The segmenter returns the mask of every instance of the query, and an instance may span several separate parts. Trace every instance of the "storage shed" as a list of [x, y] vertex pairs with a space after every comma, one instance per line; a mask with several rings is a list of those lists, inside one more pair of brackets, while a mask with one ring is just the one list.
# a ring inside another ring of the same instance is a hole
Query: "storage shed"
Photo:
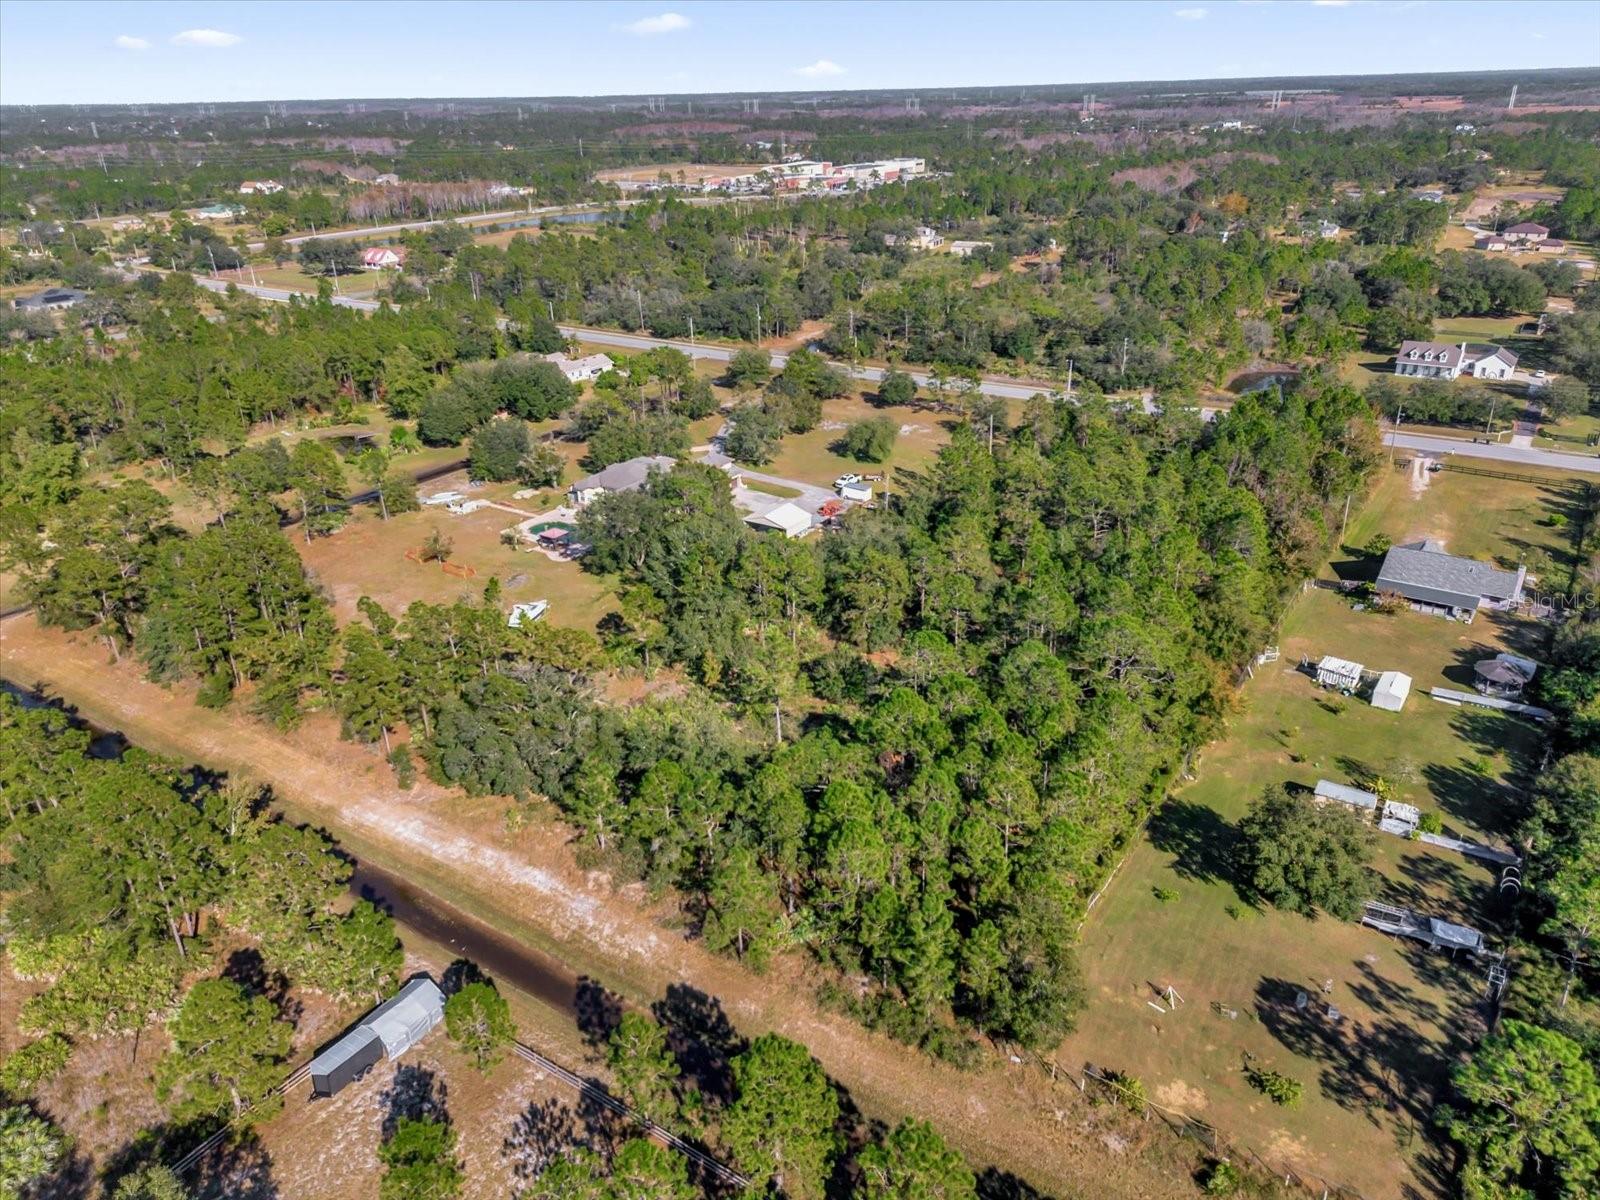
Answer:
[[1373, 706], [1384, 710], [1397, 712], [1402, 710], [1410, 691], [1412, 681], [1408, 675], [1394, 671], [1388, 671], [1381, 674], [1372, 694], [1370, 702]]
[[1378, 797], [1373, 793], [1345, 785], [1338, 784], [1327, 780], [1319, 780], [1314, 791], [1315, 799], [1323, 802], [1333, 800], [1365, 812], [1375, 812], [1378, 807]]
[[809, 513], [793, 503], [784, 502], [764, 512], [749, 515], [744, 520], [755, 528], [782, 532], [786, 537], [793, 538], [802, 536], [811, 530], [813, 522]]
[[384, 1057], [383, 1043], [372, 1030], [359, 1025], [314, 1059], [310, 1068], [313, 1092], [317, 1096], [332, 1096], [360, 1078]]
[[1317, 665], [1315, 676], [1319, 686], [1335, 688], [1347, 693], [1355, 691], [1361, 684], [1363, 673], [1362, 664], [1326, 655]]

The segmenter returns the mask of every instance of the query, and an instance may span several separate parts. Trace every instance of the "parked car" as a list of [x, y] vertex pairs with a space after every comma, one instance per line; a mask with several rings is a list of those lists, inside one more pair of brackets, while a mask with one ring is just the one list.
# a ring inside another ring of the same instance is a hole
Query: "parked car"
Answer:
[[1534, 371], [1534, 378], [1543, 379], [1547, 377], [1547, 372], [1543, 369]]
[[833, 485], [836, 490], [851, 485], [856, 484], [861, 482], [861, 476], [856, 473], [847, 473], [842, 475], [835, 480]]

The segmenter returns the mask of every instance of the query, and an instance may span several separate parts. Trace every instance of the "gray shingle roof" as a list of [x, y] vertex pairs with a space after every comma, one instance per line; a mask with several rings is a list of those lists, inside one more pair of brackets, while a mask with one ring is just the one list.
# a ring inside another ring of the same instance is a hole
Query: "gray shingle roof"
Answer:
[[[1387, 553], [1377, 581], [1379, 590], [1394, 590], [1415, 598], [1433, 600], [1436, 595], [1462, 597], [1464, 604], [1475, 606], [1479, 599], [1510, 600], [1520, 595], [1522, 572], [1504, 571], [1486, 562], [1447, 554], [1438, 541], [1429, 541], [1393, 546]], [[1411, 594], [1419, 591], [1425, 594], [1420, 597]]]
[[631, 491], [642, 487], [652, 471], [670, 471], [676, 463], [671, 457], [658, 455], [639, 457], [611, 465], [599, 472], [579, 480], [572, 486], [575, 491], [580, 492], [597, 489], [608, 491]]
[[1454, 367], [1459, 365], [1463, 357], [1463, 347], [1459, 344], [1407, 340], [1402, 343], [1397, 359], [1404, 362], [1419, 362], [1443, 366]]

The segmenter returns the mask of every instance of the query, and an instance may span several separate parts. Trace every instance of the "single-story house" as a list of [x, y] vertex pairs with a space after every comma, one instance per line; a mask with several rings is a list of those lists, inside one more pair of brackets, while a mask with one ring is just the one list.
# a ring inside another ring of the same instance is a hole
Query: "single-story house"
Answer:
[[990, 241], [956, 240], [950, 243], [950, 254], [959, 257], [969, 257], [980, 251], [992, 249], [994, 244]]
[[1420, 542], [1392, 546], [1386, 555], [1376, 583], [1377, 591], [1398, 593], [1420, 609], [1469, 620], [1478, 607], [1507, 608], [1520, 604], [1527, 568], [1521, 565], [1514, 573], [1481, 561], [1448, 554], [1438, 540], [1428, 539]]
[[1337, 223], [1326, 219], [1318, 221], [1317, 232], [1319, 238], [1325, 240], [1336, 238], [1342, 230]]
[[1506, 251], [1510, 244], [1504, 236], [1497, 234], [1491, 234], [1477, 239], [1474, 244], [1474, 248], [1482, 251], [1499, 252]]
[[78, 289], [63, 287], [50, 287], [31, 295], [18, 298], [13, 303], [13, 307], [20, 310], [33, 311], [53, 310], [70, 308], [88, 299], [88, 293]]
[[1412, 681], [1410, 676], [1395, 670], [1381, 673], [1370, 700], [1372, 706], [1383, 710], [1397, 712], [1402, 710], [1410, 691]]
[[597, 473], [576, 481], [569, 489], [569, 498], [574, 507], [583, 507], [603, 495], [616, 492], [631, 492], [643, 487], [653, 472], [670, 472], [676, 461], [666, 455], [639, 457], [614, 464]]
[[242, 216], [246, 211], [242, 205], [215, 203], [192, 210], [195, 219], [208, 221], [215, 220], [227, 220]]
[[891, 234], [885, 235], [884, 244], [891, 247], [900, 244], [904, 244], [916, 249], [934, 249], [944, 244], [944, 237], [932, 228], [925, 226], [918, 226], [912, 235], [907, 237]]
[[1412, 194], [1415, 199], [1433, 203], [1443, 203], [1446, 198], [1446, 194], [1442, 189], [1432, 188], [1415, 189]]
[[519, 602], [514, 604], [508, 616], [507, 625], [512, 628], [519, 628], [525, 624], [531, 624], [541, 619], [547, 612], [550, 603], [545, 598], [529, 602]]
[[1379, 802], [1377, 795], [1371, 792], [1326, 780], [1319, 780], [1314, 789], [1314, 797], [1319, 802], [1333, 800], [1364, 812], [1376, 812]]
[[270, 195], [284, 191], [284, 185], [273, 180], [246, 180], [239, 186], [239, 194], [246, 195]]
[[1498, 658], [1478, 661], [1474, 668], [1474, 687], [1482, 694], [1494, 697], [1513, 697], [1521, 694], [1531, 677], [1517, 664]]
[[1512, 226], [1504, 231], [1504, 235], [1508, 242], [1526, 245], [1533, 245], [1544, 241], [1550, 234], [1549, 228], [1535, 222], [1523, 222]]
[[814, 524], [811, 515], [793, 503], [785, 501], [761, 513], [752, 513], [745, 517], [745, 522], [758, 529], [779, 531], [789, 538], [799, 537], [809, 532]]
[[1554, 238], [1548, 238], [1533, 246], [1537, 251], [1543, 253], [1564, 253], [1567, 247], [1563, 240]]
[[1396, 356], [1394, 374], [1401, 376], [1454, 380], [1464, 372], [1475, 378], [1494, 379], [1508, 379], [1514, 373], [1519, 357], [1510, 350], [1492, 344], [1448, 343], [1405, 340]]
[[574, 358], [559, 352], [545, 355], [545, 361], [550, 362], [557, 366], [569, 382], [575, 383], [593, 380], [605, 372], [614, 368], [615, 363], [607, 354], [600, 353]]
[[138, 230], [145, 228], [145, 223], [143, 219], [135, 216], [128, 216], [114, 220], [111, 226], [114, 232], [124, 232]]
[[1345, 692], [1353, 692], [1359, 688], [1363, 677], [1363, 668], [1362, 664], [1332, 656], [1325, 656], [1317, 664], [1315, 674], [1316, 681], [1319, 686], [1335, 688]]
[[369, 248], [363, 251], [362, 264], [364, 268], [373, 270], [390, 269], [398, 269], [404, 265], [407, 253], [405, 247], [383, 246]]

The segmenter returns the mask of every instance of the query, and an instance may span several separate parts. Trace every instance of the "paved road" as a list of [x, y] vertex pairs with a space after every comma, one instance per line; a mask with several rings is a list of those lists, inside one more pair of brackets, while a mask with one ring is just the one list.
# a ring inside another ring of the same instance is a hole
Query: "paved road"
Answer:
[[[1600, 457], [1531, 447], [1480, 443], [1428, 435], [1386, 432], [1384, 444], [1434, 454], [1494, 460], [1522, 466], [1600, 474]], [[637, 351], [668, 345], [696, 359], [725, 362], [736, 352], [728, 347], [657, 338], [618, 331], [563, 325], [562, 333], [595, 344]], [[1010, 399], [1026, 399], [1038, 393], [1052, 391], [1056, 385], [1014, 380], [986, 378], [979, 383], [982, 394]], [[283, 289], [236, 285], [243, 292], [268, 301], [287, 302], [296, 293]], [[871, 382], [882, 380], [885, 368], [834, 364], [853, 378]], [[374, 311], [380, 306], [375, 301], [336, 297], [333, 303], [363, 311]], [[215, 292], [226, 292], [229, 283], [196, 276], [197, 284]], [[923, 388], [931, 385], [928, 374], [911, 370], [910, 375]], [[787, 361], [787, 354], [772, 354], [773, 365], [781, 368]]]
[[[692, 358], [725, 362], [731, 360], [735, 350], [719, 345], [710, 345], [595, 328], [562, 325], [560, 329], [566, 335], [591, 343], [638, 351], [667, 346], [680, 350]], [[1041, 392], [1059, 391], [1059, 384], [986, 378], [979, 383], [983, 394], [1012, 399], [1027, 399]], [[881, 381], [887, 368], [833, 364], [855, 379], [871, 382]], [[922, 387], [931, 386], [931, 377], [924, 372], [906, 371]], [[787, 363], [788, 354], [776, 352], [771, 355], [774, 367], [780, 368]]]
[[1589, 455], [1505, 444], [1474, 443], [1466, 440], [1428, 435], [1391, 432], [1385, 435], [1384, 443], [1402, 449], [1420, 451], [1430, 455], [1485, 459], [1523, 466], [1600, 474], [1600, 457]]

